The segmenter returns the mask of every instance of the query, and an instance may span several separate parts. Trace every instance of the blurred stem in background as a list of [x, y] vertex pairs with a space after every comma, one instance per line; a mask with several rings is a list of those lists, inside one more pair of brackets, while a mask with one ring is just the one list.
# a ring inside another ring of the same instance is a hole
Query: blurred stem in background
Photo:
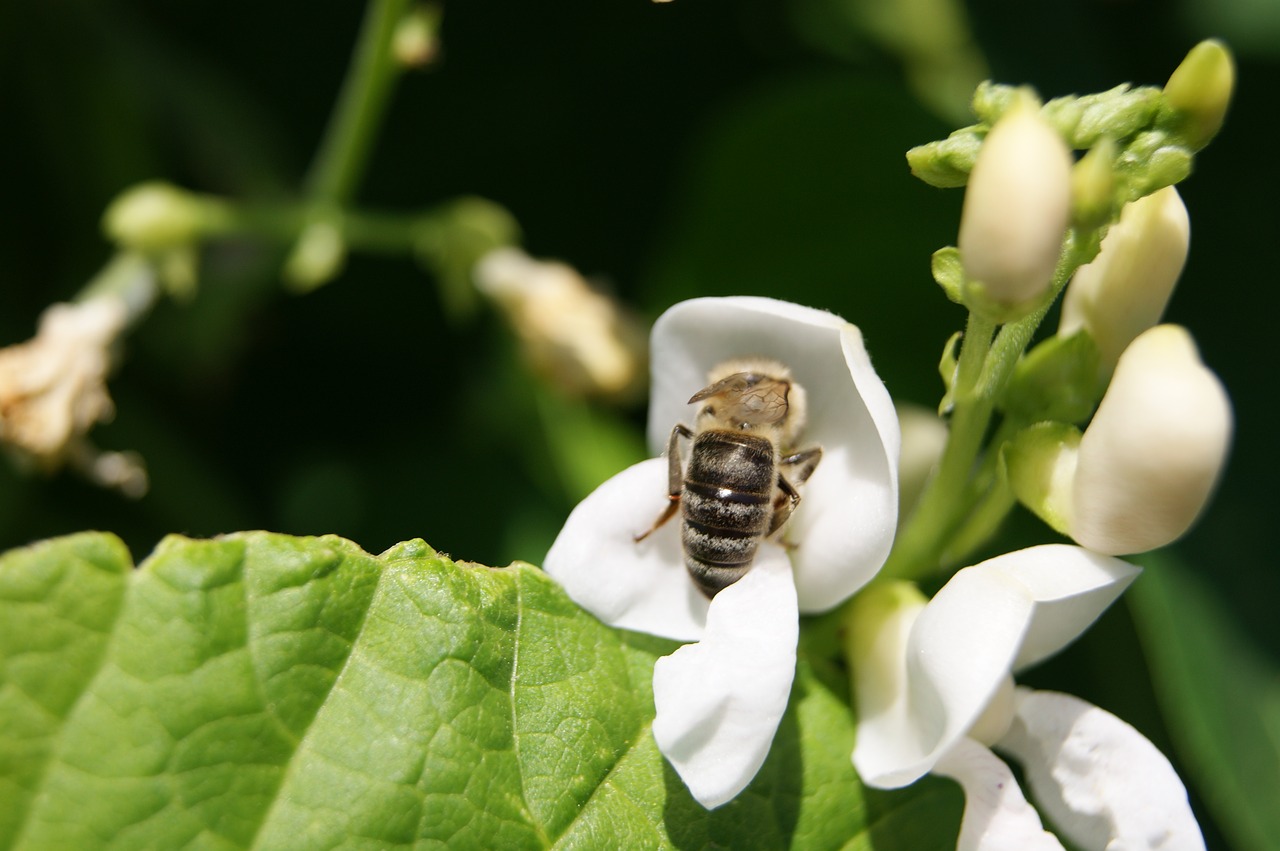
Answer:
[[[521, 229], [505, 207], [480, 197], [463, 196], [414, 212], [358, 209], [353, 202], [368, 167], [398, 79], [406, 69], [429, 65], [438, 54], [440, 6], [400, 0], [370, 0], [337, 101], [297, 200], [260, 201], [195, 192], [155, 179], [121, 192], [103, 214], [103, 228], [119, 250], [74, 300], [78, 303], [115, 298], [128, 305], [122, 331], [140, 322], [163, 294], [188, 301], [196, 291], [200, 250], [211, 242], [245, 240], [292, 247], [279, 270], [287, 287], [297, 293], [309, 292], [340, 275], [350, 251], [416, 257], [433, 276], [447, 318], [456, 322], [471, 317], [482, 294], [508, 321], [521, 343], [520, 356], [534, 379], [548, 386], [527, 400], [525, 419], [542, 424], [551, 465], [549, 489], [572, 501], [634, 457], [639, 440], [620, 440], [621, 421], [600, 430], [602, 411], [593, 413], [586, 397], [602, 398], [615, 405], [631, 405], [643, 395], [645, 337], [637, 319], [567, 266], [534, 261], [516, 249]], [[522, 261], [495, 286], [479, 289], [472, 271], [482, 259], [504, 246]], [[78, 424], [83, 433], [112, 412], [109, 397], [96, 416]], [[586, 451], [564, 452], [561, 432], [571, 434], [570, 444]], [[545, 421], [551, 408], [559, 409], [554, 422]], [[128, 489], [136, 497], [145, 491], [145, 485]]]

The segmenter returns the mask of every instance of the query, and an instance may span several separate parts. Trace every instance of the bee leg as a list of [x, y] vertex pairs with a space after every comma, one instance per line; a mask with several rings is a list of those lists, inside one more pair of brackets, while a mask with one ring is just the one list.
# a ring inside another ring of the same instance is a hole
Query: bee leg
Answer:
[[671, 501], [664, 509], [657, 519], [650, 528], [642, 533], [633, 536], [633, 541], [637, 543], [642, 541], [663, 525], [674, 516], [679, 507], [679, 495], [671, 497]]
[[777, 533], [786, 523], [800, 502], [801, 497], [799, 493], [786, 477], [779, 473], [777, 481], [777, 487], [780, 492], [775, 500], [774, 510], [766, 537], [770, 537]]
[[815, 446], [791, 454], [780, 459], [778, 464], [782, 467], [797, 468], [792, 473], [792, 478], [797, 485], [803, 485], [815, 470], [822, 457], [822, 447]]
[[669, 488], [668, 495], [670, 501], [651, 527], [643, 533], [633, 536], [633, 540], [638, 543], [646, 538], [672, 518], [678, 509], [683, 488], [683, 464], [679, 447], [679, 437], [692, 438], [692, 432], [683, 424], [676, 424], [671, 433], [667, 447]]
[[773, 536], [784, 526], [800, 502], [800, 495], [789, 479], [781, 473], [781, 468], [793, 468], [792, 476], [797, 485], [803, 485], [815, 470], [822, 457], [822, 447], [814, 446], [783, 457], [779, 459], [778, 494], [774, 501], [773, 514], [768, 532], [766, 537]]

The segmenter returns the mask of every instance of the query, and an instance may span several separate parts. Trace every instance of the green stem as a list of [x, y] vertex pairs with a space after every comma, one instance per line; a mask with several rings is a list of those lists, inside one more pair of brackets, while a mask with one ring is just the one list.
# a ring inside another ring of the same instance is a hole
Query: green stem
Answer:
[[125, 304], [128, 312], [128, 324], [133, 325], [147, 313], [160, 295], [160, 286], [152, 264], [142, 255], [127, 251], [118, 251], [81, 290], [75, 297], [75, 301], [82, 302], [100, 297], [111, 296], [118, 298]]
[[1015, 504], [1008, 487], [996, 481], [995, 453], [1009, 432], [1001, 430], [980, 467], [974, 470], [994, 411], [995, 403], [1040, 324], [1076, 270], [1095, 256], [1100, 233], [1071, 231], [1047, 294], [1038, 306], [1026, 316], [1002, 326], [992, 341], [993, 324], [971, 313], [961, 349], [954, 390], [955, 405], [951, 419], [949, 439], [935, 475], [928, 484], [911, 519], [901, 531], [881, 575], [887, 579], [918, 579], [936, 572], [985, 543]]
[[[287, 242], [295, 240], [310, 222], [313, 209], [307, 202], [261, 204], [247, 203], [226, 207], [226, 215], [213, 226], [203, 232], [202, 237], [220, 237], [242, 235], [261, 237]], [[338, 213], [345, 242], [349, 248], [381, 253], [405, 253], [414, 249], [424, 213], [400, 214], [347, 208]]]
[[395, 29], [408, 7], [408, 0], [370, 0], [355, 50], [333, 114], [306, 181], [307, 196], [313, 204], [339, 206], [350, 200], [366, 167], [369, 151], [382, 121], [391, 90], [400, 69], [391, 53], [391, 44]]
[[926, 486], [911, 520], [899, 535], [889, 559], [881, 573], [884, 578], [914, 579], [936, 571], [940, 565], [943, 544], [962, 517], [963, 502], [957, 498], [968, 482], [992, 413], [994, 402], [992, 395], [981, 393], [981, 380], [991, 343], [995, 323], [975, 312], [971, 312], [961, 346], [953, 392], [954, 404], [948, 441], [936, 473]]

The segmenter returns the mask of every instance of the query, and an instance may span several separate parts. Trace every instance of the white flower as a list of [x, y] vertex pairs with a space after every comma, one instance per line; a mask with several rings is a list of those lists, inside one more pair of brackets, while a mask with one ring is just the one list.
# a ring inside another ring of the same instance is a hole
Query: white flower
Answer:
[[652, 390], [648, 439], [656, 454], [665, 444], [674, 424], [694, 421], [687, 399], [707, 384], [707, 370], [732, 357], [761, 356], [782, 361], [808, 393], [809, 419], [800, 444], [822, 446], [823, 459], [802, 490], [802, 502], [784, 530], [789, 548], [765, 541], [747, 575], [709, 600], [695, 587], [683, 563], [677, 517], [637, 545], [633, 537], [649, 528], [668, 503], [667, 461], [657, 457], [629, 468], [606, 482], [573, 511], [545, 560], [545, 567], [578, 603], [608, 624], [691, 642], [654, 666], [655, 739], [697, 800], [709, 809], [729, 801], [750, 782], [765, 758], [787, 702], [794, 673], [799, 614], [829, 610], [864, 585], [882, 565], [893, 539], [897, 508], [898, 427], [889, 395], [872, 368], [857, 328], [830, 314], [768, 298], [701, 298], [676, 305], [659, 318], [652, 333]]
[[1061, 251], [1062, 241], [1070, 219], [1072, 155], [1063, 139], [1031, 103], [1018, 102], [995, 124], [981, 146], [966, 189], [957, 244], [967, 279], [981, 285], [983, 298], [1003, 308], [1021, 308], [1047, 292]]
[[1037, 801], [1067, 839], [1085, 849], [1203, 849], [1203, 842], [1181, 783], [1166, 759], [1138, 732], [1112, 715], [1071, 696], [1012, 687], [1012, 674], [1057, 652], [1088, 627], [1137, 575], [1138, 569], [1122, 561], [1068, 545], [1046, 545], [1003, 555], [957, 573], [931, 601], [895, 586], [861, 596], [855, 614], [854, 657], [859, 723], [853, 761], [865, 783], [882, 788], [904, 787], [929, 772], [956, 778], [965, 789], [966, 803], [958, 850], [1061, 848], [1023, 797], [1008, 768], [988, 749], [992, 746], [1020, 760]]

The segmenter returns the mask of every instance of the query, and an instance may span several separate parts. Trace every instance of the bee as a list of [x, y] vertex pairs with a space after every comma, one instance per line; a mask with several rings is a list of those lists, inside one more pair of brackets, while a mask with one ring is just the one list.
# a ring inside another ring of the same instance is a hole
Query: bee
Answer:
[[[792, 449], [805, 421], [805, 392], [783, 364], [771, 359], [749, 358], [726, 361], [710, 371], [707, 386], [690, 397], [689, 404], [704, 403], [697, 413], [693, 430], [678, 422], [673, 428], [667, 446], [670, 503], [649, 530], [634, 537], [638, 543], [682, 510], [681, 536], [685, 564], [694, 582], [709, 599], [743, 577], [751, 566], [761, 541], [778, 535], [801, 501], [797, 487], [809, 479], [821, 459], [823, 450], [816, 446], [797, 451]], [[687, 469], [680, 454], [680, 439], [693, 441]]]

